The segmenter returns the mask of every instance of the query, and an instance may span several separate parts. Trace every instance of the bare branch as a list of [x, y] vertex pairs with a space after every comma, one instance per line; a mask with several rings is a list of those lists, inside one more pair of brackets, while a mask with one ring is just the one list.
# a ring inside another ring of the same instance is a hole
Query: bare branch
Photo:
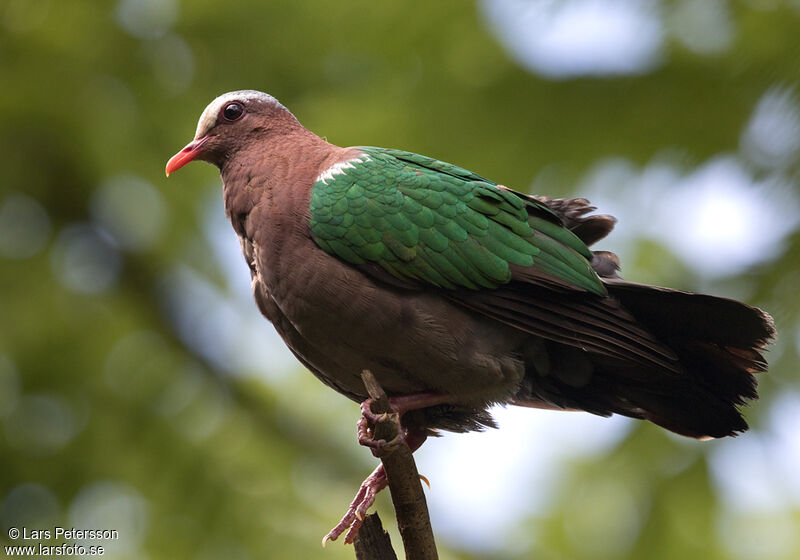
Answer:
[[377, 513], [373, 513], [366, 516], [362, 525], [354, 541], [354, 546], [357, 560], [397, 560], [397, 556], [392, 547], [389, 534], [383, 529], [381, 521]]

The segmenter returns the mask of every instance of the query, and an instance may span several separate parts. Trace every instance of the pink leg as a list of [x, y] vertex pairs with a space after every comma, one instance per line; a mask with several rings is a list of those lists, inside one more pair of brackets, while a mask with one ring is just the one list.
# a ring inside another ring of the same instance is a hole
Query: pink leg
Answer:
[[[401, 416], [407, 412], [420, 409], [447, 403], [448, 401], [446, 396], [434, 393], [419, 393], [414, 394], [389, 397], [391, 409]], [[371, 402], [371, 398], [364, 402]]]
[[[353, 543], [367, 511], [372, 505], [378, 492], [388, 485], [386, 475], [382, 463], [365, 479], [343, 518], [322, 540], [323, 547], [329, 541], [334, 541], [346, 531], [345, 544]], [[360, 444], [370, 447], [376, 456], [384, 449], [388, 449], [405, 441], [413, 453], [426, 440], [427, 434], [423, 431], [405, 429], [400, 426], [399, 435], [392, 441], [372, 440], [370, 425], [384, 419], [384, 415], [373, 413], [370, 407], [372, 400], [368, 399], [361, 404], [362, 416], [358, 423], [358, 436]], [[445, 403], [445, 398], [439, 395], [423, 393], [415, 395], [407, 395], [390, 398], [390, 404], [394, 415], [399, 419], [405, 413], [409, 411]]]
[[322, 539], [323, 548], [328, 541], [334, 541], [346, 530], [348, 530], [344, 540], [345, 544], [351, 544], [363, 522], [365, 514], [374, 502], [377, 493], [387, 486], [387, 479], [382, 463], [363, 481], [358, 492], [341, 521]]

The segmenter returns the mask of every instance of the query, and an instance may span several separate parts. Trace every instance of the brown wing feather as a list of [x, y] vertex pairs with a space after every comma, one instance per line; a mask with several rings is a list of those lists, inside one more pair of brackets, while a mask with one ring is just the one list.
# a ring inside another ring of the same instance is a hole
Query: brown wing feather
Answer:
[[526, 332], [598, 355], [605, 356], [628, 363], [638, 362], [645, 368], [655, 368], [678, 373], [681, 369], [676, 354], [652, 335], [649, 331], [637, 324], [636, 319], [613, 299], [562, 290], [555, 290], [533, 285], [514, 282], [497, 290], [474, 292], [461, 291], [446, 295], [453, 301], [468, 308]]

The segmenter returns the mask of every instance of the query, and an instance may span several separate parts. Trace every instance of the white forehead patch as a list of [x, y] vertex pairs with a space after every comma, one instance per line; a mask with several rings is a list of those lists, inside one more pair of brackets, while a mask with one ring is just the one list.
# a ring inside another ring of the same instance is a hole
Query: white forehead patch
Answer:
[[208, 132], [216, 123], [217, 116], [221, 108], [232, 101], [260, 101], [266, 103], [272, 104], [285, 110], [287, 109], [271, 95], [255, 90], [240, 90], [222, 94], [211, 102], [204, 110], [198, 122], [195, 138], [196, 139]]

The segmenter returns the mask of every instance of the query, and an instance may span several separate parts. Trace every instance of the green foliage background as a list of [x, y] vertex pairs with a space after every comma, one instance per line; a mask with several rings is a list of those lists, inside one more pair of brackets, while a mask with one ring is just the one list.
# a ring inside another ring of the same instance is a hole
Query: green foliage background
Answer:
[[[297, 364], [290, 376], [262, 377], [240, 366], [236, 372], [188, 344], [176, 326], [171, 281], [187, 273], [226, 295], [231, 289], [225, 267], [215, 258], [206, 227], [209, 199], [219, 194], [218, 176], [210, 167], [192, 164], [167, 182], [162, 174], [166, 159], [191, 139], [199, 112], [216, 94], [235, 89], [256, 88], [275, 94], [308, 127], [337, 144], [399, 147], [451, 161], [523, 191], [536, 180], [537, 194], [574, 195], [581, 176], [603, 157], [620, 156], [642, 166], [667, 149], [678, 153], [687, 168], [739, 148], [741, 133], [763, 92], [776, 85], [795, 91], [800, 77], [800, 10], [795, 1], [727, 2], [738, 33], [730, 49], [702, 57], [669, 40], [664, 62], [641, 76], [547, 80], [520, 68], [491, 34], [480, 7], [468, 2], [264, 1], [70, 0], [0, 0], [0, 234], [6, 251], [0, 260], [0, 513], [3, 545], [9, 527], [43, 528], [54, 525], [119, 528], [120, 542], [107, 542], [110, 558], [352, 558], [352, 550], [335, 544], [323, 551], [318, 545], [372, 465], [353, 437], [357, 408], [324, 388]], [[442, 558], [578, 558], [787, 559], [800, 557], [800, 496], [778, 511], [731, 511], [710, 477], [707, 456], [715, 446], [680, 442], [651, 426], [638, 424], [622, 442], [600, 456], [567, 465], [547, 513], [519, 524], [516, 536], [490, 555], [442, 540]], [[775, 396], [799, 390], [796, 336], [800, 310], [797, 294], [800, 235], [795, 231], [773, 259], [734, 278], [700, 279], [659, 243], [643, 239], [623, 266], [626, 277], [723, 294], [746, 282], [746, 298], [774, 314], [781, 337], [761, 385], [763, 398], [747, 412], [755, 432], [766, 431]], [[103, 225], [103, 192], [117, 193], [131, 210], [111, 215], [131, 231], [149, 223], [143, 239], [122, 243], [97, 229]], [[800, 162], [797, 152], [784, 177], [797, 190]], [[201, 297], [195, 303], [197, 329], [210, 320]], [[378, 504], [386, 525], [393, 521], [385, 496]], [[619, 496], [635, 497], [634, 519]], [[138, 196], [125, 200], [126, 185]], [[614, 235], [603, 246], [614, 250]]]

